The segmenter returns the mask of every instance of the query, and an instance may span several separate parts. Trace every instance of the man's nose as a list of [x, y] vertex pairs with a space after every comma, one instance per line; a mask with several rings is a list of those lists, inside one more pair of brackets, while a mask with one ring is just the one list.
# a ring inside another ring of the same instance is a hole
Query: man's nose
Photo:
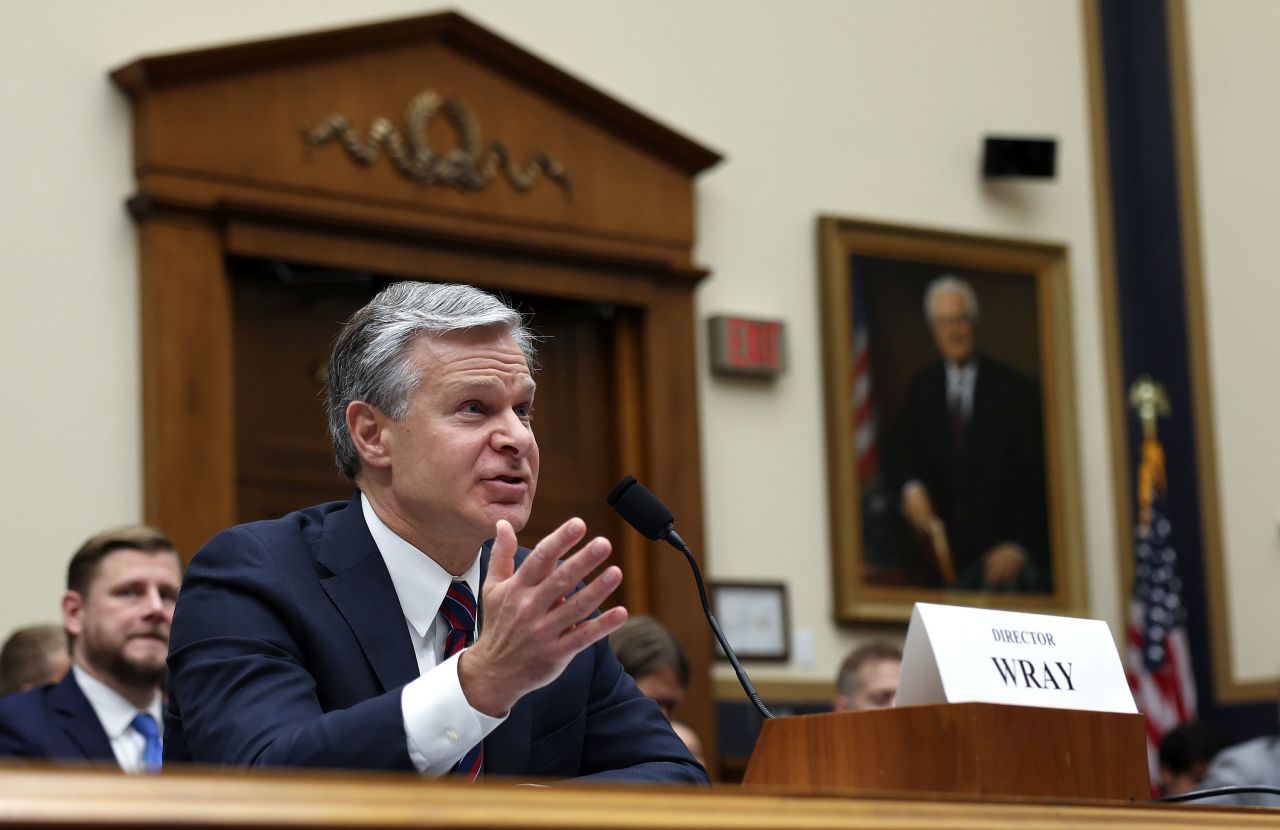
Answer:
[[508, 411], [492, 434], [491, 440], [494, 448], [500, 451], [512, 452], [518, 457], [523, 457], [529, 453], [534, 441], [532, 430], [527, 422], [521, 418], [513, 411]]
[[158, 587], [152, 587], [147, 590], [144, 599], [146, 616], [163, 615], [168, 607], [168, 606]]

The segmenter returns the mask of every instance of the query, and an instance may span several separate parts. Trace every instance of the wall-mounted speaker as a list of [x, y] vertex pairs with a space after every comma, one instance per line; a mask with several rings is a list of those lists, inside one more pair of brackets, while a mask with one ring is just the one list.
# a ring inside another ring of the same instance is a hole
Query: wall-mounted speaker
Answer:
[[983, 176], [987, 178], [1019, 177], [1036, 178], [1054, 178], [1056, 170], [1056, 140], [988, 136], [984, 138]]

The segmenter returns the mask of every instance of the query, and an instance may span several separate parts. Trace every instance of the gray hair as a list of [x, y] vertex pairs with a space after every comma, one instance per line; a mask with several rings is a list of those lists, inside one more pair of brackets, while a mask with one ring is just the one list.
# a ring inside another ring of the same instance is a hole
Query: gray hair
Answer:
[[966, 307], [966, 312], [971, 322], [976, 324], [979, 320], [979, 306], [976, 294], [970, 283], [951, 274], [945, 274], [935, 279], [929, 283], [925, 291], [923, 305], [924, 314], [926, 321], [932, 324], [933, 320], [932, 309], [935, 298], [940, 294], [950, 292], [958, 293], [963, 297]]
[[414, 339], [423, 334], [437, 335], [480, 328], [500, 328], [512, 337], [533, 369], [535, 336], [524, 324], [521, 314], [498, 298], [472, 286], [404, 281], [387, 286], [344, 324], [335, 341], [329, 364], [326, 385], [326, 407], [329, 430], [339, 470], [353, 481], [362, 464], [346, 424], [346, 409], [352, 401], [361, 401], [376, 407], [396, 421], [408, 414], [411, 395], [422, 379], [408, 356]]

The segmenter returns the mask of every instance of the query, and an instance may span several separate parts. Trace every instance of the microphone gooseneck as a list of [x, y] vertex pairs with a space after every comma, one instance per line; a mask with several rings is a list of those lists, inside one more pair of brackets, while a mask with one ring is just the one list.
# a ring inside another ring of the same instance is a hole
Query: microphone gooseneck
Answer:
[[633, 476], [627, 476], [614, 487], [607, 498], [607, 502], [634, 528], [649, 539], [665, 541], [684, 554], [693, 572], [703, 610], [713, 634], [730, 662], [745, 693], [764, 718], [771, 719], [775, 717], [764, 704], [730, 645], [712, 611], [702, 575], [693, 553], [674, 528], [674, 519], [671, 511]]

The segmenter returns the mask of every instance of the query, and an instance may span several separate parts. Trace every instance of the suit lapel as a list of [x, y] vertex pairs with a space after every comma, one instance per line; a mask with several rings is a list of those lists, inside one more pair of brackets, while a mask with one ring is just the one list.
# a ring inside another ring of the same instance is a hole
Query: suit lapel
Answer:
[[109, 740], [95, 712], [74, 678], [74, 673], [69, 671], [51, 692], [49, 700], [57, 723], [68, 739], [89, 759], [117, 762]]
[[385, 691], [399, 687], [419, 676], [419, 670], [401, 607], [388, 571], [363, 518], [360, 497], [358, 492], [346, 508], [330, 515], [325, 523], [317, 560], [331, 572], [332, 576], [321, 580], [322, 587], [350, 627]]

